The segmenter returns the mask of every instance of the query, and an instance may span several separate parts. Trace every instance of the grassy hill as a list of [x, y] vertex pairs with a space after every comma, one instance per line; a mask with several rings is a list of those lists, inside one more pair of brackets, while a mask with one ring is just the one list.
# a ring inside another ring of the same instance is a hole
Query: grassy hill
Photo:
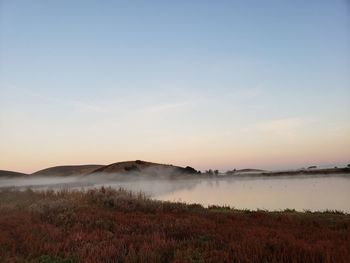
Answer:
[[23, 173], [17, 172], [4, 170], [0, 170], [0, 177], [17, 177], [26, 176], [28, 175]]
[[[117, 162], [109, 165], [67, 165], [51, 167], [40, 170], [28, 175], [31, 176], [68, 176], [94, 174], [104, 173], [109, 174], [123, 174], [127, 173], [159, 176], [166, 175], [179, 175], [194, 174], [198, 173], [196, 170], [189, 166], [185, 167], [176, 166], [172, 165], [155, 163], [138, 160], [134, 161]], [[15, 172], [10, 171], [0, 170], [0, 177], [9, 176], [7, 177], [29, 176], [26, 174]]]
[[190, 166], [184, 167], [186, 168], [172, 165], [155, 163], [138, 160], [134, 161], [130, 161], [120, 162], [115, 163], [105, 166], [99, 168], [91, 172], [90, 174], [105, 173], [129, 173], [138, 174], [142, 173], [143, 174], [159, 176], [164, 175], [176, 175], [191, 174], [195, 174], [198, 172]]
[[87, 174], [103, 166], [101, 165], [69, 165], [65, 166], [57, 166], [44, 169], [36, 172], [30, 175], [41, 176], [63, 176], [82, 175]]

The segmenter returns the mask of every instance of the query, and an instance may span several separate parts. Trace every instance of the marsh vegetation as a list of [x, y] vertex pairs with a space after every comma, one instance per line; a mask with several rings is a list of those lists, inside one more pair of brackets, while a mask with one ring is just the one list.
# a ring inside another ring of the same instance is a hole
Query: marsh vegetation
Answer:
[[197, 204], [187, 205], [182, 203], [158, 201], [149, 199], [142, 193], [133, 193], [123, 189], [101, 188], [84, 191], [32, 191], [0, 190], [0, 262], [7, 262], [350, 262], [350, 216], [337, 211], [300, 213], [290, 210], [277, 212], [238, 210], [220, 206], [211, 206], [207, 208]]

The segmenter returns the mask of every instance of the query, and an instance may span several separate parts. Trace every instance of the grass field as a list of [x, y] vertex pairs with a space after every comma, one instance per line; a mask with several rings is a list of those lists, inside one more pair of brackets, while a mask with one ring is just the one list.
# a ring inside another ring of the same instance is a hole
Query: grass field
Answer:
[[79, 191], [42, 192], [7, 190], [0, 191], [0, 262], [198, 262], [345, 262], [350, 262], [350, 215], [339, 212], [303, 213], [288, 210], [281, 212], [251, 211], [234, 210], [226, 207], [214, 207], [204, 208], [199, 205], [190, 205], [150, 200], [141, 193], [137, 194], [121, 189], [100, 188], [83, 192]]

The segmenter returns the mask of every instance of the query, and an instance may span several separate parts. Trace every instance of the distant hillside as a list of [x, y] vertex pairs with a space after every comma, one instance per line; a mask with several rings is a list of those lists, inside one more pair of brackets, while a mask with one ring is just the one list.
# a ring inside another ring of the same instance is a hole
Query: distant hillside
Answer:
[[266, 170], [258, 169], [254, 169], [249, 168], [245, 169], [239, 169], [235, 171], [238, 172], [243, 173], [254, 172], [263, 172]]
[[69, 165], [65, 166], [59, 166], [47, 168], [36, 172], [30, 175], [41, 176], [63, 176], [82, 175], [87, 174], [101, 167], [103, 167], [103, 165]]
[[28, 175], [23, 173], [17, 172], [4, 170], [0, 170], [0, 177], [13, 177], [26, 176]]
[[138, 160], [134, 161], [130, 161], [120, 162], [115, 163], [105, 166], [99, 168], [91, 172], [90, 174], [105, 173], [132, 173], [136, 174], [141, 173], [149, 175], [161, 176], [162, 175], [175, 175], [190, 174], [194, 174], [198, 173], [194, 168], [187, 166], [186, 168], [182, 167], [164, 164], [160, 164]]
[[247, 169], [240, 169], [228, 171], [225, 173], [229, 175], [238, 174], [253, 174], [266, 172], [265, 170], [259, 169], [245, 168]]
[[280, 171], [264, 172], [260, 174], [262, 175], [267, 176], [296, 175], [300, 174], [305, 175], [313, 175], [332, 174], [349, 174], [350, 172], [350, 168], [348, 167], [345, 167], [341, 168], [328, 168], [324, 169], [312, 168], [296, 170], [288, 171]]
[[226, 172], [227, 175], [247, 175], [268, 176], [276, 176], [297, 175], [312, 175], [333, 174], [348, 174], [350, 173], [350, 169], [349, 167], [333, 168], [322, 168], [320, 169], [312, 166], [307, 169], [290, 170], [278, 171], [269, 171], [257, 169], [248, 169], [234, 170]]

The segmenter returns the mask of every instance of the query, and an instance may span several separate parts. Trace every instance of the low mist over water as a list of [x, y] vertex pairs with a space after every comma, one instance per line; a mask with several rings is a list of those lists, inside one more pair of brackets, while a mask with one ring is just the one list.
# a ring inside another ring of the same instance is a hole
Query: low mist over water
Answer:
[[94, 187], [108, 186], [117, 188], [121, 187], [134, 191], [142, 191], [152, 198], [169, 201], [179, 201], [189, 203], [198, 203], [205, 206], [212, 205], [226, 205], [240, 209], [257, 209], [278, 210], [289, 209], [318, 211], [329, 210], [340, 210], [350, 213], [350, 179], [347, 175], [303, 176], [280, 176], [276, 177], [266, 176], [221, 177], [210, 178], [206, 177], [173, 179], [167, 178], [145, 178], [141, 176], [105, 175], [95, 175], [93, 176], [51, 177], [17, 178], [0, 178], [0, 188], [14, 187], [22, 189], [31, 188], [35, 190], [56, 189], [86, 189]]

